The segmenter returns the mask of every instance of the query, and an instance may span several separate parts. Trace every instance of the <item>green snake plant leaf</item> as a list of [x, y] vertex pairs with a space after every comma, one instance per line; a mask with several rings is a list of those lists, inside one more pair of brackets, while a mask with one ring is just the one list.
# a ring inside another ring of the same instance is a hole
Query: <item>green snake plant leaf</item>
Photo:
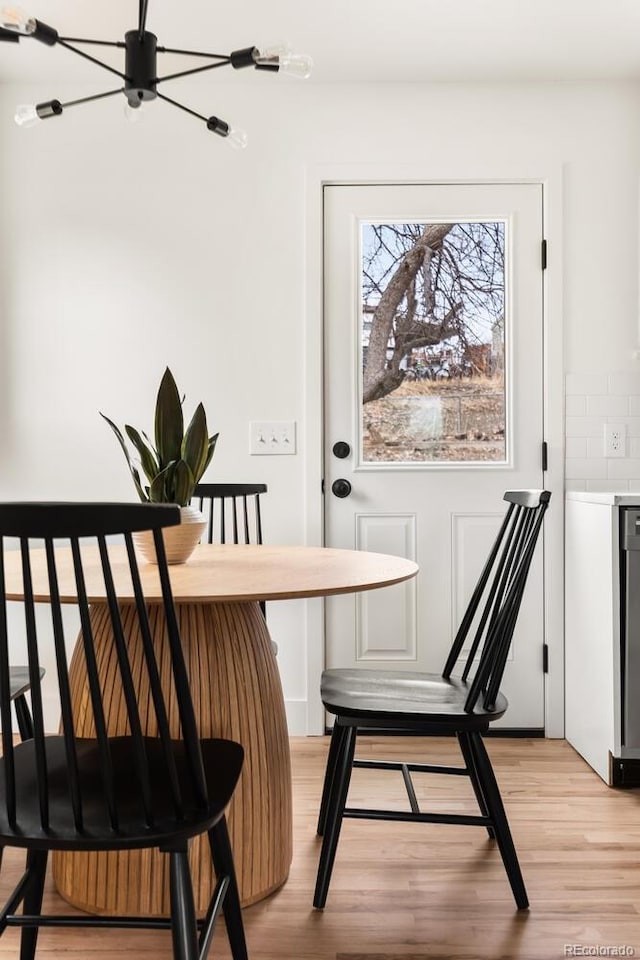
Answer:
[[202, 403], [200, 403], [194, 413], [191, 421], [185, 433], [181, 449], [182, 460], [188, 465], [192, 474], [194, 483], [198, 482], [205, 468], [208, 452], [208, 440], [206, 416]]
[[134, 427], [125, 424], [125, 430], [128, 436], [139, 455], [142, 468], [150, 483], [159, 472], [159, 465], [156, 458], [155, 453], [150, 447], [148, 443]]
[[208, 439], [208, 450], [207, 455], [201, 476], [205, 472], [213, 456], [218, 438], [220, 434], [216, 434]]
[[[184, 506], [189, 505], [195, 486], [211, 461], [218, 436], [208, 437], [205, 411], [202, 402], [197, 406], [185, 433], [181, 399], [171, 371], [167, 366], [161, 381], [156, 401], [155, 418], [155, 447], [148, 434], [126, 423], [124, 430], [135, 452], [129, 450], [124, 436], [118, 426], [105, 415], [101, 415], [111, 428], [121, 446], [135, 484], [138, 495], [143, 502], [174, 503]], [[138, 458], [150, 486], [142, 486], [140, 474], [137, 467]]]
[[170, 464], [154, 477], [149, 488], [149, 500], [154, 503], [160, 503], [173, 502], [167, 497], [166, 482], [172, 468], [172, 464]]
[[167, 367], [161, 381], [156, 401], [155, 420], [155, 443], [161, 470], [165, 468], [170, 462], [180, 459], [184, 428], [182, 408], [180, 398], [176, 384], [170, 369]]
[[150, 498], [145, 493], [141, 485], [140, 476], [138, 471], [132, 462], [125, 440], [120, 430], [114, 422], [110, 420], [107, 416], [100, 412], [100, 416], [108, 423], [118, 440], [125, 456], [137, 490], [140, 500], [146, 503]]
[[175, 463], [174, 467], [172, 480], [173, 486], [173, 501], [181, 506], [187, 506], [191, 499], [195, 485], [194, 475], [188, 463], [181, 459]]

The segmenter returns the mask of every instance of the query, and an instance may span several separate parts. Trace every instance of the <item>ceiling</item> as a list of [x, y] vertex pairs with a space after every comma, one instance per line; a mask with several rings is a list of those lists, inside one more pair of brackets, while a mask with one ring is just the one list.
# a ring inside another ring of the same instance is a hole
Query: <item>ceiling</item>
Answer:
[[[157, 34], [161, 44], [225, 53], [249, 45], [286, 40], [298, 51], [312, 55], [315, 66], [312, 82], [385, 82], [625, 79], [640, 78], [640, 2], [636, 0], [401, 0], [182, 0], [180, 4], [166, 0], [149, 0], [148, 29]], [[21, 0], [32, 15], [56, 28], [61, 35], [117, 40], [136, 25], [138, 4], [132, 0], [35, 0]], [[99, 87], [106, 77], [97, 68], [60, 48], [52, 49], [27, 39], [19, 44], [0, 44], [0, 81], [97, 79]], [[121, 51], [109, 52], [109, 61], [121, 67]], [[91, 51], [102, 57], [98, 47]]]

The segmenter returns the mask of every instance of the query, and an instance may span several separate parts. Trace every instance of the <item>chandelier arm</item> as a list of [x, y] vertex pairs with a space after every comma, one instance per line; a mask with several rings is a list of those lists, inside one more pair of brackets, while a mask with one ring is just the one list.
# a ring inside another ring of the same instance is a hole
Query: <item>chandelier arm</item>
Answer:
[[182, 55], [215, 59], [226, 60], [230, 59], [228, 55], [180, 49], [170, 48], [163, 46], [157, 46], [156, 51], [158, 53], [165, 53], [177, 55]]
[[162, 100], [191, 115], [207, 123], [208, 118], [202, 115], [180, 103], [160, 93], [157, 93], [157, 97]]
[[127, 79], [124, 74], [101, 61], [80, 50], [79, 50], [60, 38], [56, 41], [62, 46], [81, 57], [90, 61], [110, 72], [125, 80]]
[[225, 61], [208, 64], [204, 66], [183, 71], [161, 77], [156, 78], [155, 83], [160, 83], [169, 80], [200, 73], [214, 69], [218, 67], [226, 66], [230, 64], [230, 60], [225, 60]]
[[148, 7], [148, 0], [140, 0], [139, 5], [139, 36], [140, 42], [142, 42], [146, 27], [146, 23]]
[[78, 105], [114, 96], [115, 95], [124, 92], [124, 88], [121, 87], [107, 92], [94, 95], [66, 102], [60, 104], [63, 109], [64, 109]]
[[96, 45], [125, 49], [126, 44], [121, 41], [106, 41], [93, 39], [72, 37], [59, 37], [57, 42], [74, 43], [78, 43]]

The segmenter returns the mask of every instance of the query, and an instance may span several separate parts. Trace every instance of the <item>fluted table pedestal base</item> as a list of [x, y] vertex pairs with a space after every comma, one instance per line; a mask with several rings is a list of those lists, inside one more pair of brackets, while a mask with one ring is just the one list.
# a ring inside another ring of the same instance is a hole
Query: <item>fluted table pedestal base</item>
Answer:
[[[278, 670], [265, 621], [258, 603], [177, 602], [176, 609], [190, 678], [195, 709], [202, 737], [225, 737], [241, 743], [245, 751], [244, 769], [227, 813], [242, 904], [249, 905], [269, 895], [287, 880], [292, 854], [291, 777], [285, 710]], [[56, 853], [53, 857], [54, 880], [61, 895], [73, 905], [95, 914], [169, 915], [168, 857], [154, 850], [109, 853]], [[109, 734], [116, 736], [128, 733], [124, 697], [117, 679], [117, 665], [106, 604], [94, 603], [90, 609], [101, 681], [104, 690], [113, 690], [107, 720]], [[74, 653], [70, 670], [77, 736], [94, 736], [84, 655], [79, 644]], [[201, 915], [207, 908], [215, 883], [206, 835], [190, 841], [190, 857], [196, 906]], [[171, 733], [178, 737], [176, 701], [170, 687], [170, 671], [157, 608], [150, 607], [150, 617], [164, 684], [169, 692]], [[139, 676], [142, 645], [133, 628], [132, 608], [124, 604], [121, 608], [134, 679]], [[152, 736], [157, 734], [149, 687], [141, 682], [137, 694], [144, 731]]]

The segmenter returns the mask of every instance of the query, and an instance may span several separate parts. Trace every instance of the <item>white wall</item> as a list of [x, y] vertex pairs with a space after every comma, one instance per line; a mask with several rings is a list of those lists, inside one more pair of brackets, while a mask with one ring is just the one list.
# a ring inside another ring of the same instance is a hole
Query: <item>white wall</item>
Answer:
[[[155, 389], [165, 365], [169, 363], [191, 407], [201, 398], [221, 439], [209, 478], [266, 481], [270, 486], [264, 531], [270, 542], [303, 542], [305, 531], [305, 297], [307, 189], [321, 167], [334, 163], [350, 170], [354, 179], [417, 170], [423, 178], [549, 177], [563, 221], [549, 224], [550, 258], [563, 258], [563, 306], [550, 321], [565, 328], [565, 370], [577, 373], [637, 370], [632, 354], [637, 345], [639, 89], [633, 84], [360, 86], [298, 84], [266, 76], [259, 83], [180, 86], [180, 98], [206, 113], [215, 112], [249, 131], [250, 146], [238, 154], [190, 118], [161, 103], [149, 105], [144, 124], [128, 125], [116, 100], [80, 107], [26, 132], [12, 123], [14, 103], [81, 95], [87, 91], [6, 86], [0, 90], [0, 214], [2, 223], [0, 282], [0, 496], [4, 498], [133, 498], [122, 455], [96, 411], [103, 410], [117, 421], [150, 426]], [[271, 604], [269, 623], [280, 646], [279, 660], [295, 733], [301, 731], [306, 685], [304, 603]], [[251, 419], [295, 419], [300, 429], [296, 457], [252, 458], [248, 455], [248, 424]]]

